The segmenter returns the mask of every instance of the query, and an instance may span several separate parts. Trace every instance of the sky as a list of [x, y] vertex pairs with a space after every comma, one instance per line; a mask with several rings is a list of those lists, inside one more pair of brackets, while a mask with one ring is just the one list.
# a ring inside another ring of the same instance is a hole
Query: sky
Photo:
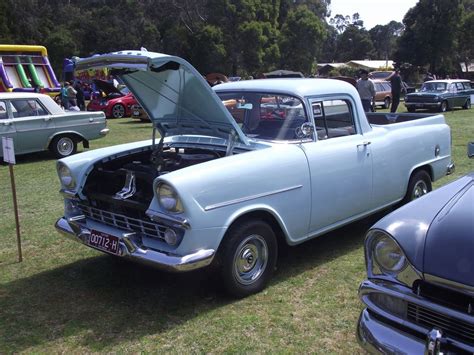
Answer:
[[360, 14], [360, 18], [364, 23], [364, 27], [369, 30], [379, 24], [381, 25], [385, 25], [394, 20], [398, 22], [402, 22], [403, 18], [409, 9], [415, 6], [418, 0], [331, 0], [330, 11], [331, 9], [331, 17], [339, 14], [352, 16], [356, 12]]

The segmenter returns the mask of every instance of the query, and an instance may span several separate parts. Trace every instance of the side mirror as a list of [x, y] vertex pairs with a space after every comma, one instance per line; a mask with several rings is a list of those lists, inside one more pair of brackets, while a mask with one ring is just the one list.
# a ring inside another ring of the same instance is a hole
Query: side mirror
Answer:
[[470, 142], [469, 144], [468, 142], [468, 156], [469, 158], [473, 158], [474, 156], [474, 142]]

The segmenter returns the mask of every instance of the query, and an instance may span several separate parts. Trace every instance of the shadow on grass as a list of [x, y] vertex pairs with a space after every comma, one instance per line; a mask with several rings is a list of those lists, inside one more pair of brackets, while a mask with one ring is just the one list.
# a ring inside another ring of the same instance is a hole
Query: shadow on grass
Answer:
[[[56, 340], [65, 343], [73, 341], [75, 346], [83, 346], [92, 351], [100, 351], [125, 341], [136, 340], [151, 334], [158, 334], [177, 327], [195, 317], [235, 301], [223, 294], [216, 274], [205, 269], [182, 274], [172, 274], [106, 256], [99, 256], [78, 261], [65, 266], [12, 282], [0, 288], [0, 340], [0, 353], [18, 352]], [[296, 247], [288, 248], [280, 258], [277, 271], [271, 283], [275, 285], [308, 269], [316, 267], [362, 246], [365, 232], [383, 214], [379, 214], [325, 235]]]

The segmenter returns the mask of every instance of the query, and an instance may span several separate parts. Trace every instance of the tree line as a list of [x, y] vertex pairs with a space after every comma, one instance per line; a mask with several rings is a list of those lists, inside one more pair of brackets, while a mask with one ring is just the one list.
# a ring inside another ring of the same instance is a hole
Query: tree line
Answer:
[[393, 21], [386, 25], [378, 25], [368, 31], [358, 13], [351, 15], [330, 13], [330, 0], [54, 0], [2, 0], [0, 4], [0, 44], [37, 44], [46, 46], [53, 66], [57, 73], [61, 71], [63, 58], [74, 56], [80, 57], [120, 50], [145, 48], [149, 50], [182, 56], [192, 63], [201, 73], [220, 72], [230, 75], [254, 75], [276, 69], [287, 69], [301, 71], [308, 75], [315, 73], [315, 64], [366, 59], [393, 59], [407, 70], [427, 70], [441, 75], [460, 72], [459, 62], [471, 62], [474, 54], [474, 0], [421, 0], [407, 12], [402, 23]]

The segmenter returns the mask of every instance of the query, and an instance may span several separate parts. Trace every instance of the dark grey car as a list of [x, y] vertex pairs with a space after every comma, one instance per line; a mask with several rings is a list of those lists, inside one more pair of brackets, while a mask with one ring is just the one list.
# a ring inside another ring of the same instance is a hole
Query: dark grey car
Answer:
[[[362, 347], [372, 353], [429, 354], [474, 353], [474, 172], [473, 172], [408, 204], [385, 217], [374, 225], [369, 231], [365, 243], [365, 253], [368, 278], [360, 284], [359, 295], [366, 307], [362, 312], [358, 323], [357, 336]], [[469, 157], [474, 156], [474, 142], [469, 147]]]
[[471, 100], [474, 95], [474, 91], [469, 80], [454, 79], [456, 80], [434, 80], [425, 82], [418, 92], [410, 93], [405, 96], [405, 106], [409, 112], [414, 112], [418, 109], [429, 109], [444, 112], [455, 107], [461, 107], [468, 110], [471, 106]]

